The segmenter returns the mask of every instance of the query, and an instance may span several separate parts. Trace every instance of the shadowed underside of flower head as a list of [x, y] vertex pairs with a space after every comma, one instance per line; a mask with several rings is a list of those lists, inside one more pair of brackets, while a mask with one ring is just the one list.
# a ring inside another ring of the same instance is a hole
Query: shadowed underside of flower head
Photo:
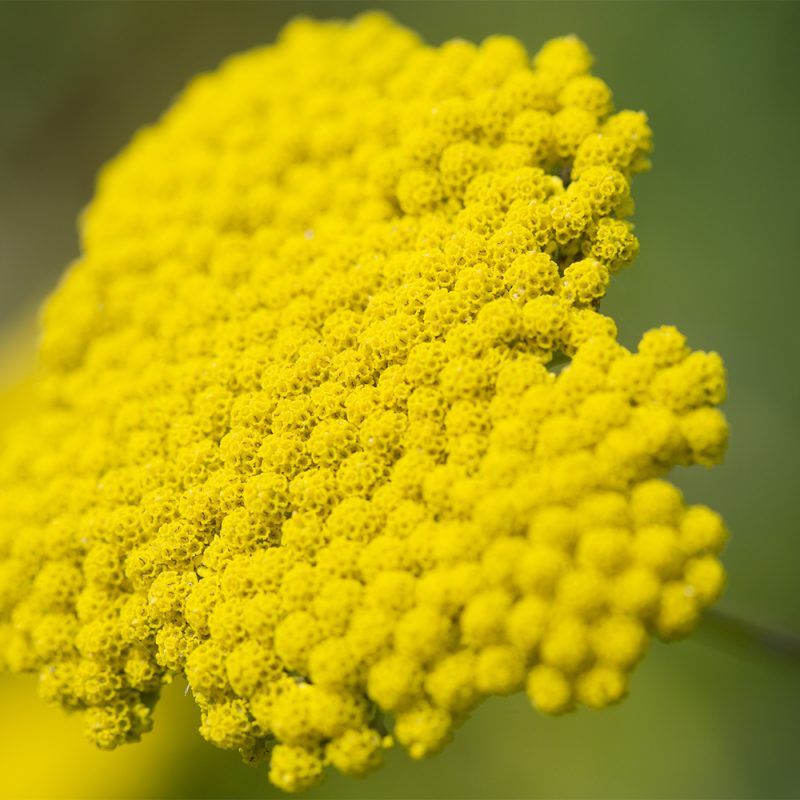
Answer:
[[288, 791], [318, 782], [327, 763], [350, 775], [372, 769], [395, 739], [417, 759], [438, 751], [478, 701], [525, 688], [535, 706], [546, 714], [619, 701], [650, 638], [686, 635], [722, 588], [723, 523], [705, 506], [688, 507], [664, 476], [674, 464], [715, 464], [725, 448], [724, 371], [718, 355], [691, 351], [674, 327], [649, 331], [633, 354], [617, 343], [615, 322], [596, 310], [614, 274], [636, 257], [629, 179], [647, 166], [652, 137], [643, 112], [613, 111], [609, 87], [592, 75], [586, 46], [572, 36], [548, 42], [531, 62], [520, 42], [504, 36], [431, 48], [381, 15], [367, 15], [350, 24], [294, 21], [276, 45], [232, 58], [218, 72], [197, 78], [157, 125], [143, 131], [101, 174], [96, 198], [82, 220], [83, 253], [44, 308], [40, 365], [24, 403], [0, 432], [0, 665], [39, 672], [41, 695], [83, 712], [88, 738], [105, 749], [138, 739], [150, 726], [159, 687], [173, 675], [185, 675], [202, 712], [202, 736], [252, 762], [270, 760], [270, 779]]

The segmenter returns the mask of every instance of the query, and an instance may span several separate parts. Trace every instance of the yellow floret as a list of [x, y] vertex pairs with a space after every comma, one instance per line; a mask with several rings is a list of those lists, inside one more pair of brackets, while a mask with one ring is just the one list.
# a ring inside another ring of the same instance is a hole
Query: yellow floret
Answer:
[[643, 655], [647, 645], [646, 631], [643, 625], [634, 618], [625, 616], [609, 616], [595, 627], [591, 634], [593, 651], [602, 662], [628, 669], [638, 661]]
[[365, 728], [358, 730], [346, 730], [339, 736], [333, 739], [326, 745], [325, 754], [328, 761], [341, 772], [348, 775], [361, 775], [380, 766], [383, 760], [382, 750], [390, 744], [375, 731], [369, 728]]
[[593, 59], [585, 44], [574, 35], [554, 39], [545, 44], [535, 57], [534, 64], [538, 69], [557, 72], [569, 77], [582, 74], [588, 71], [592, 65]]
[[269, 776], [270, 780], [275, 786], [288, 792], [298, 792], [308, 789], [321, 781], [324, 774], [324, 765], [322, 753], [318, 748], [309, 749], [298, 746], [279, 744], [272, 751]]
[[560, 92], [558, 100], [562, 107], [574, 107], [588, 111], [597, 118], [603, 118], [611, 112], [612, 108], [611, 92], [607, 85], [600, 79], [594, 76], [584, 75], [571, 79]]
[[577, 698], [590, 708], [600, 709], [619, 701], [623, 698], [627, 690], [627, 683], [624, 673], [617, 669], [597, 665], [579, 677], [576, 687]]
[[525, 678], [525, 659], [515, 647], [499, 645], [485, 647], [479, 652], [475, 667], [475, 682], [478, 689], [487, 694], [507, 694], [515, 691], [520, 688]]
[[224, 749], [233, 749], [243, 747], [249, 739], [251, 725], [245, 705], [241, 700], [236, 700], [212, 705], [203, 716], [200, 731], [203, 737], [210, 742]]
[[573, 700], [571, 683], [565, 675], [552, 667], [541, 664], [533, 669], [529, 674], [527, 682], [527, 694], [536, 708], [543, 713], [556, 715], [571, 710]]
[[368, 675], [367, 689], [369, 696], [383, 708], [390, 711], [407, 705], [418, 696], [422, 684], [423, 674], [418, 664], [406, 657], [398, 655], [392, 655], [375, 663]]
[[450, 714], [446, 711], [426, 703], [421, 703], [413, 707], [398, 713], [395, 726], [395, 735], [398, 741], [406, 747], [411, 757], [415, 759], [420, 759], [433, 754], [443, 747], [449, 739], [452, 725]]
[[457, 712], [465, 710], [471, 706], [479, 696], [475, 678], [476, 659], [473, 651], [464, 649], [456, 652], [445, 657], [436, 664], [426, 679], [425, 688], [428, 694], [436, 705], [452, 712]]
[[585, 623], [574, 617], [569, 616], [556, 620], [551, 626], [542, 643], [541, 650], [544, 663], [568, 673], [575, 672], [590, 659], [589, 636], [589, 629]]
[[702, 605], [709, 605], [717, 599], [723, 590], [725, 582], [725, 573], [719, 561], [710, 555], [688, 561], [686, 566], [685, 577], [687, 588], [692, 589]]
[[656, 630], [659, 635], [667, 639], [684, 636], [692, 630], [696, 622], [700, 610], [693, 585], [677, 582], [671, 582], [665, 585], [661, 596], [656, 618]]
[[680, 525], [680, 542], [685, 551], [691, 554], [719, 553], [727, 540], [728, 534], [723, 522], [717, 513], [705, 506], [692, 506], [686, 510]]
[[589, 110], [569, 104], [552, 117], [552, 135], [555, 155], [560, 159], [568, 159], [573, 158], [581, 143], [594, 132], [597, 126], [596, 115]]
[[576, 305], [592, 305], [597, 303], [604, 295], [610, 279], [608, 267], [594, 259], [586, 259], [572, 263], [564, 272], [561, 290], [563, 297]]

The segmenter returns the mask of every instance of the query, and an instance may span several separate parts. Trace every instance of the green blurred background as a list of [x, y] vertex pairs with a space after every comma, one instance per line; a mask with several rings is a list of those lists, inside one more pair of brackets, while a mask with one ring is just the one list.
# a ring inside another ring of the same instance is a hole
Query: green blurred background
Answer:
[[[800, 119], [798, 96], [800, 5], [793, 3], [520, 2], [10, 3], [0, 3], [0, 326], [18, 329], [78, 251], [75, 218], [89, 200], [97, 168], [122, 148], [138, 126], [155, 120], [194, 73], [214, 68], [228, 53], [271, 42], [285, 21], [299, 12], [320, 18], [348, 16], [371, 7], [383, 8], [436, 44], [456, 35], [477, 41], [493, 33], [514, 34], [534, 52], [548, 37], [574, 32], [588, 43], [596, 58], [595, 71], [613, 87], [617, 106], [647, 110], [656, 133], [654, 171], [635, 180], [636, 225], [643, 251], [634, 268], [616, 279], [603, 309], [618, 320], [623, 342], [632, 346], [647, 327], [672, 322], [688, 335], [691, 346], [721, 351], [730, 373], [731, 448], [725, 465], [711, 472], [697, 468], [674, 475], [690, 501], [708, 503], [723, 512], [734, 534], [726, 556], [730, 586], [719, 607], [737, 617], [800, 637], [798, 473], [800, 391], [796, 302], [800, 285], [797, 251]], [[489, 702], [477, 712], [444, 753], [421, 764], [394, 752], [384, 770], [360, 782], [332, 776], [308, 797], [422, 798], [583, 797], [763, 798], [800, 796], [800, 670], [796, 660], [724, 631], [711, 619], [685, 644], [655, 647], [634, 677], [632, 696], [618, 708], [553, 720], [535, 715], [523, 696]], [[110, 754], [96, 753], [78, 739], [77, 722], [35, 704], [32, 680], [16, 677], [0, 681], [0, 797], [275, 797], [263, 769], [252, 770], [200, 740], [195, 705], [177, 684], [168, 690], [153, 733], [145, 743]]]

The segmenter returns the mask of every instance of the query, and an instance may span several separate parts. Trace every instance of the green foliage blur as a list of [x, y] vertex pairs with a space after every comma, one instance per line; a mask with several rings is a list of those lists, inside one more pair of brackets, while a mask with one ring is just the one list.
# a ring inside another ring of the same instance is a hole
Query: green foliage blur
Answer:
[[[193, 74], [214, 68], [227, 54], [271, 42], [291, 16], [347, 17], [371, 7], [383, 8], [434, 44], [458, 36], [477, 41], [494, 33], [515, 34], [534, 52], [549, 37], [573, 32], [585, 40], [596, 57], [595, 72], [611, 84], [618, 108], [646, 109], [657, 137], [653, 171], [635, 179], [636, 224], [643, 251], [633, 268], [616, 278], [602, 309], [617, 320], [623, 342], [632, 347], [645, 329], [661, 324], [677, 324], [695, 348], [719, 350], [729, 370], [731, 446], [725, 465], [710, 472], [697, 467], [673, 475], [691, 502], [705, 502], [723, 513], [733, 533], [726, 557], [730, 585], [719, 606], [725, 613], [800, 637], [797, 453], [800, 442], [800, 340], [795, 303], [800, 292], [797, 250], [800, 118], [798, 98], [800, 5], [792, 3], [420, 2], [0, 3], [0, 328], [31, 311], [78, 252], [75, 219], [90, 199], [96, 169], [123, 147], [136, 128], [157, 118]], [[443, 754], [420, 764], [393, 752], [385, 769], [359, 782], [333, 775], [308, 798], [787, 798], [800, 796], [800, 661], [709, 620], [684, 644], [654, 647], [634, 677], [631, 697], [618, 708], [549, 720], [535, 713], [523, 696], [491, 701], [478, 710]], [[176, 682], [164, 699], [168, 730], [183, 743], [151, 766], [150, 797], [273, 797], [279, 794], [267, 781], [265, 768], [252, 770], [200, 740], [198, 710]], [[1, 776], [16, 757], [12, 743], [21, 718], [17, 706], [0, 716], [0, 797], [9, 797]], [[93, 798], [133, 797], [120, 765], [119, 779], [102, 782]], [[25, 797], [51, 797], [32, 771]], [[17, 680], [14, 687], [35, 702], [32, 682]], [[138, 748], [165, 747], [158, 731]], [[125, 764], [123, 753], [101, 756]]]

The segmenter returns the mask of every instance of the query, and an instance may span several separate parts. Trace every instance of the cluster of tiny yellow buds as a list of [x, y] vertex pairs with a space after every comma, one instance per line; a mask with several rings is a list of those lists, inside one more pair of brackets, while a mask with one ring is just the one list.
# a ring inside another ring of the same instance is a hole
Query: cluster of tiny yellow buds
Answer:
[[597, 311], [613, 275], [636, 256], [629, 179], [646, 166], [652, 138], [644, 113], [613, 110], [610, 88], [590, 73], [591, 56], [577, 37], [552, 40], [531, 60], [519, 42], [507, 36], [430, 48], [383, 16], [370, 14], [349, 23], [292, 22], [276, 45], [231, 59], [216, 73], [197, 78], [158, 124], [143, 131], [101, 174], [97, 197], [82, 218], [83, 254], [44, 308], [39, 367], [21, 409], [0, 432], [0, 667], [39, 672], [41, 696], [83, 713], [87, 737], [104, 749], [138, 739], [149, 727], [161, 684], [184, 675], [202, 712], [202, 737], [255, 763], [268, 760], [270, 781], [290, 792], [318, 783], [328, 765], [354, 776], [380, 765], [384, 749], [398, 741], [416, 759], [438, 751], [481, 699], [523, 689], [543, 713], [618, 702], [651, 637], [684, 636], [722, 589], [723, 522], [705, 506], [688, 506], [664, 476], [675, 464], [714, 464], [725, 450], [724, 371], [718, 355], [690, 351], [679, 331], [667, 326], [645, 333], [635, 354], [617, 344], [615, 322]]

